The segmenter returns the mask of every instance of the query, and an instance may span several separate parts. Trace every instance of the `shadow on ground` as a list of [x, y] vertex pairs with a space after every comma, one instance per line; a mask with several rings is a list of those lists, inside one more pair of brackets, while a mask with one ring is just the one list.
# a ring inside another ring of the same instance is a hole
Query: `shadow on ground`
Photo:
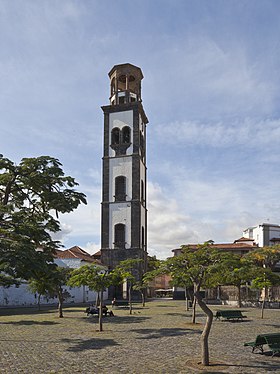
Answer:
[[159, 329], [138, 329], [132, 331], [135, 332], [144, 335], [136, 339], [156, 339], [166, 337], [170, 337], [186, 335], [193, 334], [201, 334], [201, 330], [188, 329], [178, 328], [163, 328]]
[[280, 325], [278, 324], [263, 324], [266, 326], [272, 327], [278, 329], [280, 328]]
[[[120, 316], [116, 316], [116, 315], [112, 317], [107, 316], [102, 318], [102, 322], [105, 323], [124, 324], [130, 324], [141, 323], [151, 318], [137, 315]], [[87, 316], [85, 320], [89, 323], [98, 323], [98, 316], [96, 315], [92, 315], [94, 316]]]
[[94, 338], [85, 340], [78, 339], [74, 340], [70, 339], [62, 339], [61, 342], [64, 343], [68, 343], [71, 345], [67, 350], [67, 351], [72, 352], [77, 352], [87, 350], [92, 350], [105, 349], [110, 346], [116, 346], [120, 344], [115, 341], [116, 340], [110, 339], [99, 339]]
[[57, 311], [57, 307], [51, 306], [53, 307], [49, 307], [43, 308], [40, 310], [38, 310], [38, 308], [31, 307], [21, 308], [15, 309], [17, 308], [1, 308], [0, 311], [0, 316], [4, 316], [23, 315], [36, 315], [50, 313]]
[[21, 321], [16, 321], [0, 322], [0, 324], [4, 324], [19, 325], [25, 326], [32, 325], [40, 325], [44, 326], [60, 324], [58, 322], [46, 321], [41, 321], [27, 320], [23, 320]]
[[[191, 318], [191, 316], [190, 311], [184, 313], [176, 312], [171, 313], [166, 313], [166, 315], [175, 316], [180, 316], [184, 317]], [[205, 317], [205, 314], [200, 313], [196, 313], [195, 316], [198, 317]]]

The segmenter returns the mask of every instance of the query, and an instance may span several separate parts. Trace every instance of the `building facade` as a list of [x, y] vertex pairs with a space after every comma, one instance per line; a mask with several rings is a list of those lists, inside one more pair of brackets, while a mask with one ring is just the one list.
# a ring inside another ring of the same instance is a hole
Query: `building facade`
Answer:
[[243, 232], [243, 236], [250, 239], [254, 240], [256, 244], [260, 247], [268, 246], [272, 246], [278, 244], [280, 244], [280, 225], [267, 223], [263, 223], [256, 226], [250, 227], [244, 230]]
[[147, 193], [146, 142], [146, 127], [148, 120], [143, 109], [141, 95], [141, 82], [143, 75], [139, 67], [127, 63], [114, 66], [109, 73], [110, 83], [110, 104], [102, 107], [104, 114], [104, 142], [103, 165], [101, 232], [101, 262], [111, 269], [115, 268], [121, 260], [132, 259], [140, 259], [144, 261], [139, 267], [137, 276], [140, 277], [145, 268], [147, 253]]
[[[0, 307], [25, 306], [33, 306], [38, 304], [38, 294], [31, 292], [28, 286], [28, 281], [22, 280], [20, 285], [14, 285], [10, 287], [0, 287]], [[93, 264], [100, 267], [102, 269], [104, 268], [98, 259], [94, 259], [91, 255], [79, 247], [75, 246], [66, 250], [56, 250], [54, 262], [60, 267], [67, 267], [72, 269], [76, 269], [84, 265], [89, 265]], [[65, 300], [65, 303], [92, 303], [96, 301], [97, 297], [97, 293], [89, 288], [88, 286], [74, 287], [65, 286], [63, 288]], [[58, 302], [57, 297], [53, 298], [50, 298], [46, 296], [41, 296], [41, 305], [52, 305]], [[104, 300], [108, 298], [107, 289], [104, 293]]]

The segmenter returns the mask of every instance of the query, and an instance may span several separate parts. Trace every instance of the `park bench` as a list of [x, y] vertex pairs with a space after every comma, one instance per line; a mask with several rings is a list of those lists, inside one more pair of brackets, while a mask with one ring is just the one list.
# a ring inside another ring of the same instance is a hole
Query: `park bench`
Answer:
[[225, 320], [243, 320], [243, 318], [247, 318], [247, 316], [244, 316], [240, 310], [218, 310], [215, 317], [220, 320], [222, 318]]
[[[87, 316], [92, 315], [99, 315], [99, 307], [88, 307], [87, 309], [86, 307], [85, 313], [87, 313]], [[103, 306], [102, 311], [102, 312], [105, 317], [109, 313], [108, 308], [104, 307]]]
[[114, 306], [119, 307], [124, 306], [128, 306], [129, 304], [128, 300], [116, 300]]
[[258, 349], [262, 354], [263, 352], [263, 345], [267, 344], [269, 348], [272, 352], [272, 358], [276, 353], [280, 353], [280, 333], [272, 333], [270, 334], [261, 334], [256, 337], [255, 341], [244, 343], [244, 346], [248, 346], [252, 347], [252, 352], [254, 352]]

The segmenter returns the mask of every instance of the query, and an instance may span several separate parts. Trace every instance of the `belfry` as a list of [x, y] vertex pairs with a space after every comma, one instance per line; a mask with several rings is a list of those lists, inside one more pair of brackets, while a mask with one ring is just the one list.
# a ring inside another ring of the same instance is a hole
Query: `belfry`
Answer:
[[[147, 179], [146, 156], [146, 127], [148, 120], [143, 109], [141, 95], [141, 81], [143, 77], [141, 69], [128, 63], [113, 66], [109, 73], [110, 83], [110, 104], [102, 107], [104, 114], [104, 142], [103, 165], [102, 202], [101, 233], [101, 261], [111, 269], [115, 268], [120, 261], [128, 259], [143, 259], [136, 275], [139, 279], [146, 268], [147, 250], [147, 206], [146, 191]], [[116, 297], [121, 298], [125, 297], [126, 289], [109, 291], [109, 297]]]

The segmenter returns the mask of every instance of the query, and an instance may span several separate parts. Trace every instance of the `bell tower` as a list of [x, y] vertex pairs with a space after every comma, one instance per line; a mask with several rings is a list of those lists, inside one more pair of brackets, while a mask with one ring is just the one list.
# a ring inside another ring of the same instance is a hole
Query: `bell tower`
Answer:
[[[143, 109], [141, 97], [141, 81], [143, 77], [141, 69], [128, 63], [113, 66], [109, 73], [110, 83], [110, 104], [102, 107], [104, 114], [104, 141], [103, 164], [102, 207], [101, 230], [101, 261], [112, 269], [116, 267], [120, 261], [128, 259], [142, 259], [144, 263], [139, 266], [136, 276], [140, 278], [146, 267], [147, 247], [147, 211], [146, 188], [147, 181], [146, 164], [146, 127], [148, 120]], [[122, 297], [122, 295], [110, 295], [109, 289], [109, 297]]]

